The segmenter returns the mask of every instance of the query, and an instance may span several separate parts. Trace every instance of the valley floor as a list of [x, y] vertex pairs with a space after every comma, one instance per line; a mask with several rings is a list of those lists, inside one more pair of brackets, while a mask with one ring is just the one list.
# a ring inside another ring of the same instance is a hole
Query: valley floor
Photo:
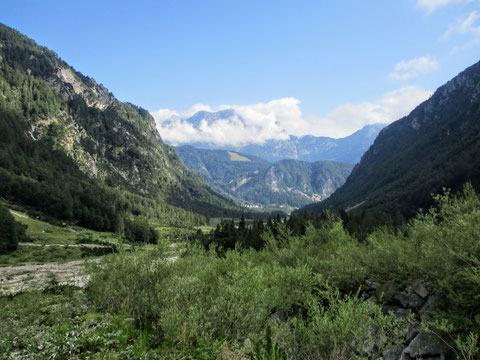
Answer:
[[[62, 263], [34, 264], [29, 264], [18, 266], [14, 266], [0, 267], [0, 295], [13, 295], [22, 292], [34, 290], [42, 290], [49, 287], [60, 285], [69, 285], [79, 288], [83, 288], [88, 281], [89, 277], [85, 271], [85, 260], [80, 260]], [[101, 259], [88, 260], [97, 262]]]

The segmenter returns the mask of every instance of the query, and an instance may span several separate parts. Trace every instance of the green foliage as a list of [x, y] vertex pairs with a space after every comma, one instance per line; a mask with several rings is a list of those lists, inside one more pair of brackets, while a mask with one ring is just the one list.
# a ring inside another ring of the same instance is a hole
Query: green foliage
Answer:
[[[388, 348], [399, 334], [398, 330], [402, 324], [406, 322], [383, 313], [381, 307], [359, 298], [358, 294], [343, 296], [335, 289], [326, 286], [326, 289], [320, 292], [318, 297], [311, 302], [307, 304], [308, 319], [297, 318], [293, 319], [292, 323], [295, 329], [296, 336], [293, 342], [289, 344], [295, 352], [300, 352], [300, 358], [311, 359], [323, 358], [344, 359], [354, 358], [367, 355], [365, 349], [371, 348], [375, 345], [380, 345], [381, 349]], [[382, 339], [389, 339], [382, 343]]]
[[59, 222], [49, 223], [29, 216], [24, 213], [17, 207], [14, 208], [20, 211], [14, 211], [13, 215], [16, 221], [24, 225], [27, 228], [25, 232], [30, 241], [37, 244], [60, 244], [64, 245], [88, 243], [108, 246], [118, 244], [118, 238], [112, 232], [98, 232], [77, 226], [66, 225], [65, 223]]
[[152, 358], [149, 353], [149, 345], [145, 331], [137, 328], [126, 318], [119, 316], [96, 312], [82, 293], [69, 287], [57, 287], [41, 292], [34, 292], [21, 294], [14, 297], [6, 297], [0, 298], [0, 320], [2, 324], [0, 328], [0, 359], [35, 359], [48, 360], [74, 358], [129, 359]]
[[[219, 258], [213, 250], [209, 251], [190, 246], [182, 257], [171, 264], [163, 251], [116, 256], [93, 273], [89, 291], [93, 300], [103, 308], [130, 316], [164, 334], [161, 346], [193, 348], [199, 343], [213, 345], [217, 339], [223, 339], [236, 354], [249, 353], [261, 359], [279, 355], [283, 352], [290, 358], [312, 359], [361, 357], [374, 344], [381, 348], [388, 348], [405, 325], [402, 321], [382, 312], [381, 306], [363, 299], [371, 293], [361, 290], [367, 280], [379, 284], [377, 296], [391, 296], [388, 286], [399, 290], [418, 281], [426, 282], [441, 297], [431, 318], [451, 324], [446, 333], [437, 325], [437, 332], [461, 357], [470, 358], [478, 351], [478, 339], [473, 335], [479, 332], [479, 244], [480, 202], [471, 185], [467, 185], [463, 194], [453, 196], [447, 193], [436, 198], [438, 206], [417, 217], [401, 232], [393, 232], [385, 228], [376, 230], [362, 242], [358, 242], [346, 231], [338, 218], [330, 214], [314, 225], [307, 225], [303, 234], [294, 232], [287, 223], [280, 222], [265, 233], [263, 239], [266, 245], [263, 250], [227, 250]], [[268, 325], [272, 331], [272, 342], [262, 341], [254, 352], [259, 339], [268, 339]]]
[[18, 243], [20, 241], [25, 241], [27, 238], [25, 234], [25, 226], [15, 221], [14, 217], [10, 213], [9, 209], [5, 207], [1, 202], [0, 204], [0, 254], [6, 253], [17, 249]]
[[251, 357], [256, 360], [286, 360], [287, 358], [286, 354], [279, 346], [275, 341], [273, 337], [272, 331], [269, 325], [266, 330], [265, 339], [265, 344], [263, 347], [260, 341], [257, 343], [254, 356]]
[[[361, 349], [363, 343], [348, 345], [352, 341], [346, 334], [333, 332], [325, 342], [317, 345], [319, 333], [318, 306], [325, 301], [332, 302], [321, 311], [322, 316], [328, 316], [334, 327], [351, 329], [359, 324], [363, 326], [355, 335], [366, 329], [377, 329], [380, 333], [397, 327], [389, 315], [381, 315], [381, 307], [368, 302], [359, 309], [354, 308], [362, 302], [359, 296], [345, 297], [333, 287], [327, 285], [321, 276], [299, 262], [294, 266], [286, 266], [272, 256], [270, 250], [257, 251], [227, 251], [223, 258], [195, 247], [189, 247], [185, 255], [171, 263], [165, 250], [121, 254], [108, 259], [94, 270], [88, 290], [89, 295], [101, 309], [116, 312], [135, 318], [138, 323], [156, 333], [162, 334], [161, 344], [162, 348], [193, 349], [199, 344], [208, 344], [213, 350], [218, 339], [224, 339], [237, 356], [251, 352], [260, 359], [288, 356], [315, 359], [332, 352], [330, 340], [336, 340], [338, 345], [352, 353]], [[260, 339], [268, 339], [259, 346], [253, 346]], [[276, 339], [274, 343], [267, 340], [272, 336]], [[272, 326], [272, 333], [268, 334], [268, 326]], [[369, 333], [362, 332], [365, 339]], [[302, 314], [308, 314], [306, 321]], [[393, 324], [387, 329], [386, 324]]]
[[462, 193], [452, 196], [448, 191], [435, 197], [436, 207], [432, 207], [429, 211], [419, 215], [402, 231], [394, 232], [384, 229], [376, 230], [367, 239], [366, 244], [359, 247], [355, 254], [350, 255], [369, 278], [381, 284], [396, 284], [398, 289], [419, 280], [429, 283], [441, 297], [437, 307], [437, 320], [447, 321], [452, 325], [446, 339], [454, 348], [457, 336], [464, 340], [471, 333], [478, 333], [480, 329], [480, 299], [478, 295], [480, 290], [480, 227], [480, 198], [475, 192], [471, 184], [466, 184]]
[[[187, 243], [182, 255], [176, 259], [165, 242], [145, 250], [119, 253], [105, 258], [101, 264], [90, 264], [91, 280], [86, 291], [89, 301], [75, 317], [54, 319], [55, 307], [46, 307], [43, 299], [38, 310], [20, 301], [25, 295], [11, 299], [11, 303], [0, 303], [5, 309], [0, 319], [11, 325], [0, 334], [0, 346], [5, 353], [33, 351], [40, 358], [74, 356], [87, 356], [94, 352], [124, 358], [142, 355], [148, 358], [171, 359], [249, 358], [256, 359], [324, 359], [367, 358], [371, 348], [387, 349], [404, 334], [409, 321], [384, 312], [381, 305], [364, 299], [377, 290], [377, 298], [389, 299], [388, 287], [399, 290], [420, 280], [436, 293], [439, 300], [424, 327], [450, 346], [452, 353], [463, 359], [474, 359], [478, 354], [479, 313], [478, 291], [480, 199], [468, 184], [463, 193], [456, 196], [447, 193], [436, 198], [438, 206], [420, 215], [401, 232], [393, 232], [385, 228], [376, 230], [363, 242], [356, 241], [344, 228], [340, 220], [332, 215], [316, 219], [297, 234], [298, 220], [274, 222], [262, 237], [266, 245], [260, 250], [238, 248], [225, 251], [219, 257], [216, 251]], [[51, 320], [37, 339], [47, 339], [42, 349], [36, 340], [32, 344], [17, 340], [37, 330], [39, 323], [14, 315], [17, 327], [6, 314], [19, 314], [12, 304], [35, 314], [45, 323], [47, 314]], [[365, 287], [366, 281], [380, 285], [374, 290]], [[49, 309], [42, 316], [37, 315], [41, 308]], [[55, 301], [63, 304], [67, 301], [57, 297]], [[69, 299], [69, 304], [78, 304], [77, 300]], [[51, 297], [59, 288], [53, 288]]]
[[43, 264], [51, 262], [57, 262], [61, 263], [69, 261], [79, 260], [91, 257], [104, 255], [112, 252], [112, 248], [94, 248], [84, 247], [54, 246], [43, 247], [39, 246], [20, 246], [17, 250], [11, 253], [0, 255], [0, 266], [16, 266], [28, 264]]

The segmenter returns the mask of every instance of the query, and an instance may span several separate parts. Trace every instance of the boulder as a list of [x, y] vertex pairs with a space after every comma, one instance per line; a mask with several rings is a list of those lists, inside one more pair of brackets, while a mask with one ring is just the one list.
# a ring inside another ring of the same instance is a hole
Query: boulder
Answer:
[[421, 297], [414, 293], [400, 292], [395, 297], [401, 304], [403, 307], [412, 309], [416, 310], [420, 309], [422, 305], [424, 305], [425, 301]]
[[448, 347], [438, 339], [434, 334], [422, 332], [416, 336], [404, 351], [405, 354], [414, 359], [418, 358], [422, 358], [431, 357], [443, 354], [448, 351]]
[[421, 307], [419, 311], [419, 315], [422, 317], [427, 314], [429, 313], [434, 309], [438, 302], [440, 297], [436, 295], [433, 295], [427, 300], [425, 304]]
[[383, 359], [386, 360], [397, 360], [401, 359], [401, 356], [403, 351], [403, 347], [398, 345], [395, 345], [390, 348], [384, 351], [383, 354]]
[[420, 283], [413, 288], [414, 292], [419, 296], [424, 299], [428, 297], [430, 293], [429, 291], [424, 284]]

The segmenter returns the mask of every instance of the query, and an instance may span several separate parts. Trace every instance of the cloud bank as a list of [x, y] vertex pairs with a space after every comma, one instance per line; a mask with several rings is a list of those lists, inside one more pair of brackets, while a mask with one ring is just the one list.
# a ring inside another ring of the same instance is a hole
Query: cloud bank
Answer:
[[310, 117], [309, 121], [311, 128], [316, 130], [316, 135], [322, 135], [334, 137], [345, 137], [368, 124], [383, 123], [390, 123], [406, 115], [411, 111], [419, 104], [427, 99], [432, 95], [432, 91], [426, 90], [416, 86], [409, 86], [385, 93], [381, 98], [371, 102], [363, 102], [355, 104], [348, 103], [337, 107], [324, 117]]
[[[337, 138], [346, 136], [368, 124], [381, 123], [389, 123], [406, 115], [417, 105], [428, 98], [432, 92], [416, 86], [408, 86], [384, 94], [381, 98], [371, 102], [364, 102], [355, 104], [349, 103], [339, 106], [324, 116], [310, 116], [305, 118], [302, 114], [300, 107], [300, 100], [292, 97], [273, 100], [266, 103], [260, 103], [249, 105], [228, 104], [213, 108], [207, 105], [198, 104], [182, 113], [168, 109], [162, 109], [152, 112], [157, 124], [158, 129], [163, 139], [169, 143], [175, 145], [198, 142], [213, 144], [217, 146], [242, 146], [253, 143], [262, 143], [272, 139], [283, 140], [288, 139], [289, 135], [301, 136], [305, 135], [328, 136]], [[193, 124], [186, 119], [200, 110], [215, 112], [230, 109], [234, 111], [217, 114], [202, 118], [198, 124]]]

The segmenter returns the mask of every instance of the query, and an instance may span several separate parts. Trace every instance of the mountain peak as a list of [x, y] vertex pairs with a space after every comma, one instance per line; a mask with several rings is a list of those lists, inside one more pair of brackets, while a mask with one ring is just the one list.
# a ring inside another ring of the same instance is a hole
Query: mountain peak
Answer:
[[238, 117], [234, 109], [226, 109], [215, 112], [205, 111], [204, 110], [197, 112], [191, 116], [185, 119], [184, 121], [191, 124], [194, 128], [198, 128], [203, 120], [209, 125], [216, 121], [221, 120], [225, 120], [233, 118]]

